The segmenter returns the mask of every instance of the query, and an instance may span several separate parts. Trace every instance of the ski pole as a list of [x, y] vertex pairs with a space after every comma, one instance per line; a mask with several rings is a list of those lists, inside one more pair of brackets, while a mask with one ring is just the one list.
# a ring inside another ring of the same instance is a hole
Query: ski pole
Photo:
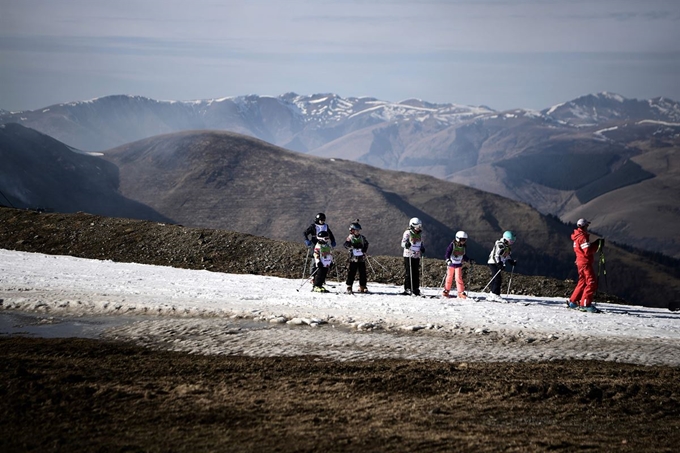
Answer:
[[482, 290], [481, 292], [483, 293], [491, 283], [498, 275], [502, 270], [502, 268], [496, 272], [496, 273], [489, 281], [486, 285]]
[[600, 268], [602, 269], [602, 273], [604, 277], [605, 283], [605, 287], [609, 290], [608, 286], [606, 269], [605, 264], [604, 252], [605, 251], [601, 250], [600, 255], [598, 266], [598, 281], [599, 279], [600, 272]]
[[387, 271], [387, 268], [383, 265], [377, 260], [371, 256], [367, 255], [366, 256], [372, 260], [377, 264], [384, 270]]
[[413, 294], [413, 282], [412, 263], [412, 259], [409, 255], [408, 259], [409, 261], [409, 269], [410, 285], [411, 294]]
[[509, 297], [510, 293], [510, 288], [512, 280], [512, 279], [514, 272], [514, 268], [515, 266], [513, 264], [511, 271], [511, 276], [510, 276], [508, 285], [507, 294]]
[[373, 273], [375, 279], [377, 275], [375, 271], [369, 259], [368, 260], [368, 255], [366, 255], [366, 261], [371, 269], [371, 270]]
[[302, 274], [302, 278], [304, 279], [307, 266], [308, 260], [310, 253], [310, 247], [307, 247], [307, 252], [303, 269]]
[[320, 267], [316, 267], [315, 269], [308, 278], [304, 279], [303, 283], [295, 290], [298, 292], [299, 292], [302, 287], [303, 286], [309, 281], [311, 281], [314, 276], [317, 272], [319, 268]]
[[467, 272], [467, 279], [466, 288], [469, 288], [471, 279], [472, 279], [473, 268], [474, 264], [470, 261], [470, 263]]

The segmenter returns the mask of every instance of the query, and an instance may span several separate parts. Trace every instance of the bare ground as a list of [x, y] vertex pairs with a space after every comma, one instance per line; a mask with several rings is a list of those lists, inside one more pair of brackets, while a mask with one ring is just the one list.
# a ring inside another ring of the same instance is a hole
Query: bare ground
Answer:
[[5, 451], [325, 451], [575, 451], [674, 452], [680, 443], [680, 369], [582, 361], [539, 363], [451, 363], [387, 360], [364, 362], [328, 362], [313, 357], [281, 358], [213, 357], [151, 350], [127, 344], [78, 339], [1, 338], [0, 450]]

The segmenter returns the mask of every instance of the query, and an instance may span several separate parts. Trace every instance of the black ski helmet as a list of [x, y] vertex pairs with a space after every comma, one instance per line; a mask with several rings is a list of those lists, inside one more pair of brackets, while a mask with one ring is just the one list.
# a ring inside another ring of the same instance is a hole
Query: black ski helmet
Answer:
[[318, 224], [321, 221], [325, 222], [326, 221], [326, 217], [324, 213], [318, 213], [315, 218], [315, 222]]
[[360, 224], [359, 223], [359, 219], [357, 219], [349, 226], [349, 230], [360, 230], [362, 229]]
[[329, 235], [328, 231], [325, 230], [321, 230], [317, 235], [317, 241], [322, 243], [326, 243], [328, 240], [329, 239]]

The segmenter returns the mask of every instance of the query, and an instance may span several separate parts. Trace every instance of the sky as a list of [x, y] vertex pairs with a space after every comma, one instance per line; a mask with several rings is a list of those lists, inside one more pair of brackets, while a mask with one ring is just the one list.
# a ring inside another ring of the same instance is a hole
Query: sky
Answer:
[[671, 0], [191, 0], [0, 0], [0, 109], [15, 111], [36, 109], [59, 103], [119, 94], [139, 95], [161, 100], [199, 100], [251, 94], [264, 95], [334, 93], [343, 97], [368, 96], [392, 102], [415, 98], [431, 102], [486, 106], [499, 110], [518, 108], [543, 109], [587, 94], [608, 91], [630, 98], [645, 99], [661, 96], [680, 101], [680, 1]]
[[[0, 336], [14, 331], [15, 317], [9, 324], [4, 321], [8, 314], [29, 313], [39, 316], [38, 325], [54, 325], [69, 319], [82, 324], [91, 316], [109, 316], [116, 320], [101, 334], [105, 338], [133, 341], [142, 345], [202, 354], [232, 354], [254, 356], [285, 356], [314, 355], [336, 360], [368, 360], [380, 358], [423, 359], [450, 361], [504, 361], [599, 360], [650, 365], [680, 366], [680, 313], [664, 309], [597, 303], [604, 313], [594, 314], [566, 308], [564, 298], [545, 298], [513, 294], [504, 296], [507, 303], [487, 301], [484, 293], [470, 292], [471, 298], [465, 300], [401, 296], [401, 286], [372, 283], [369, 270], [368, 287], [372, 294], [344, 294], [345, 285], [331, 276], [326, 283], [329, 293], [312, 293], [306, 280], [250, 275], [242, 275], [4, 250], [0, 249]], [[420, 288], [426, 296], [439, 295], [441, 288]], [[19, 325], [19, 332], [31, 331]]]

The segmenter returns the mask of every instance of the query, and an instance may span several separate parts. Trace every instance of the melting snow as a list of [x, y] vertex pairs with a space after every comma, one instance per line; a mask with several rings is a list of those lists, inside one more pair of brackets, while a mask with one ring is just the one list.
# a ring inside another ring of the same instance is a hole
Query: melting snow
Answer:
[[[440, 299], [438, 288], [423, 288], [425, 298], [400, 296], [401, 286], [370, 283], [371, 294], [344, 295], [344, 283], [330, 280], [328, 294], [312, 293], [306, 281], [251, 275], [240, 275], [12, 251], [0, 249], [0, 309], [65, 316], [142, 314], [145, 320], [109, 329], [104, 336], [132, 340], [142, 344], [204, 354], [284, 355], [313, 354], [341, 360], [392, 357], [445, 360], [475, 360], [498, 361], [521, 360], [594, 359], [646, 364], [680, 365], [680, 314], [661, 309], [607, 304], [598, 305], [605, 313], [593, 314], [567, 309], [563, 298], [542, 298], [525, 295], [506, 295], [507, 303], [486, 301], [485, 294], [470, 292], [478, 300]], [[235, 317], [263, 321], [262, 328], [240, 332], [226, 331], [225, 325]]]

